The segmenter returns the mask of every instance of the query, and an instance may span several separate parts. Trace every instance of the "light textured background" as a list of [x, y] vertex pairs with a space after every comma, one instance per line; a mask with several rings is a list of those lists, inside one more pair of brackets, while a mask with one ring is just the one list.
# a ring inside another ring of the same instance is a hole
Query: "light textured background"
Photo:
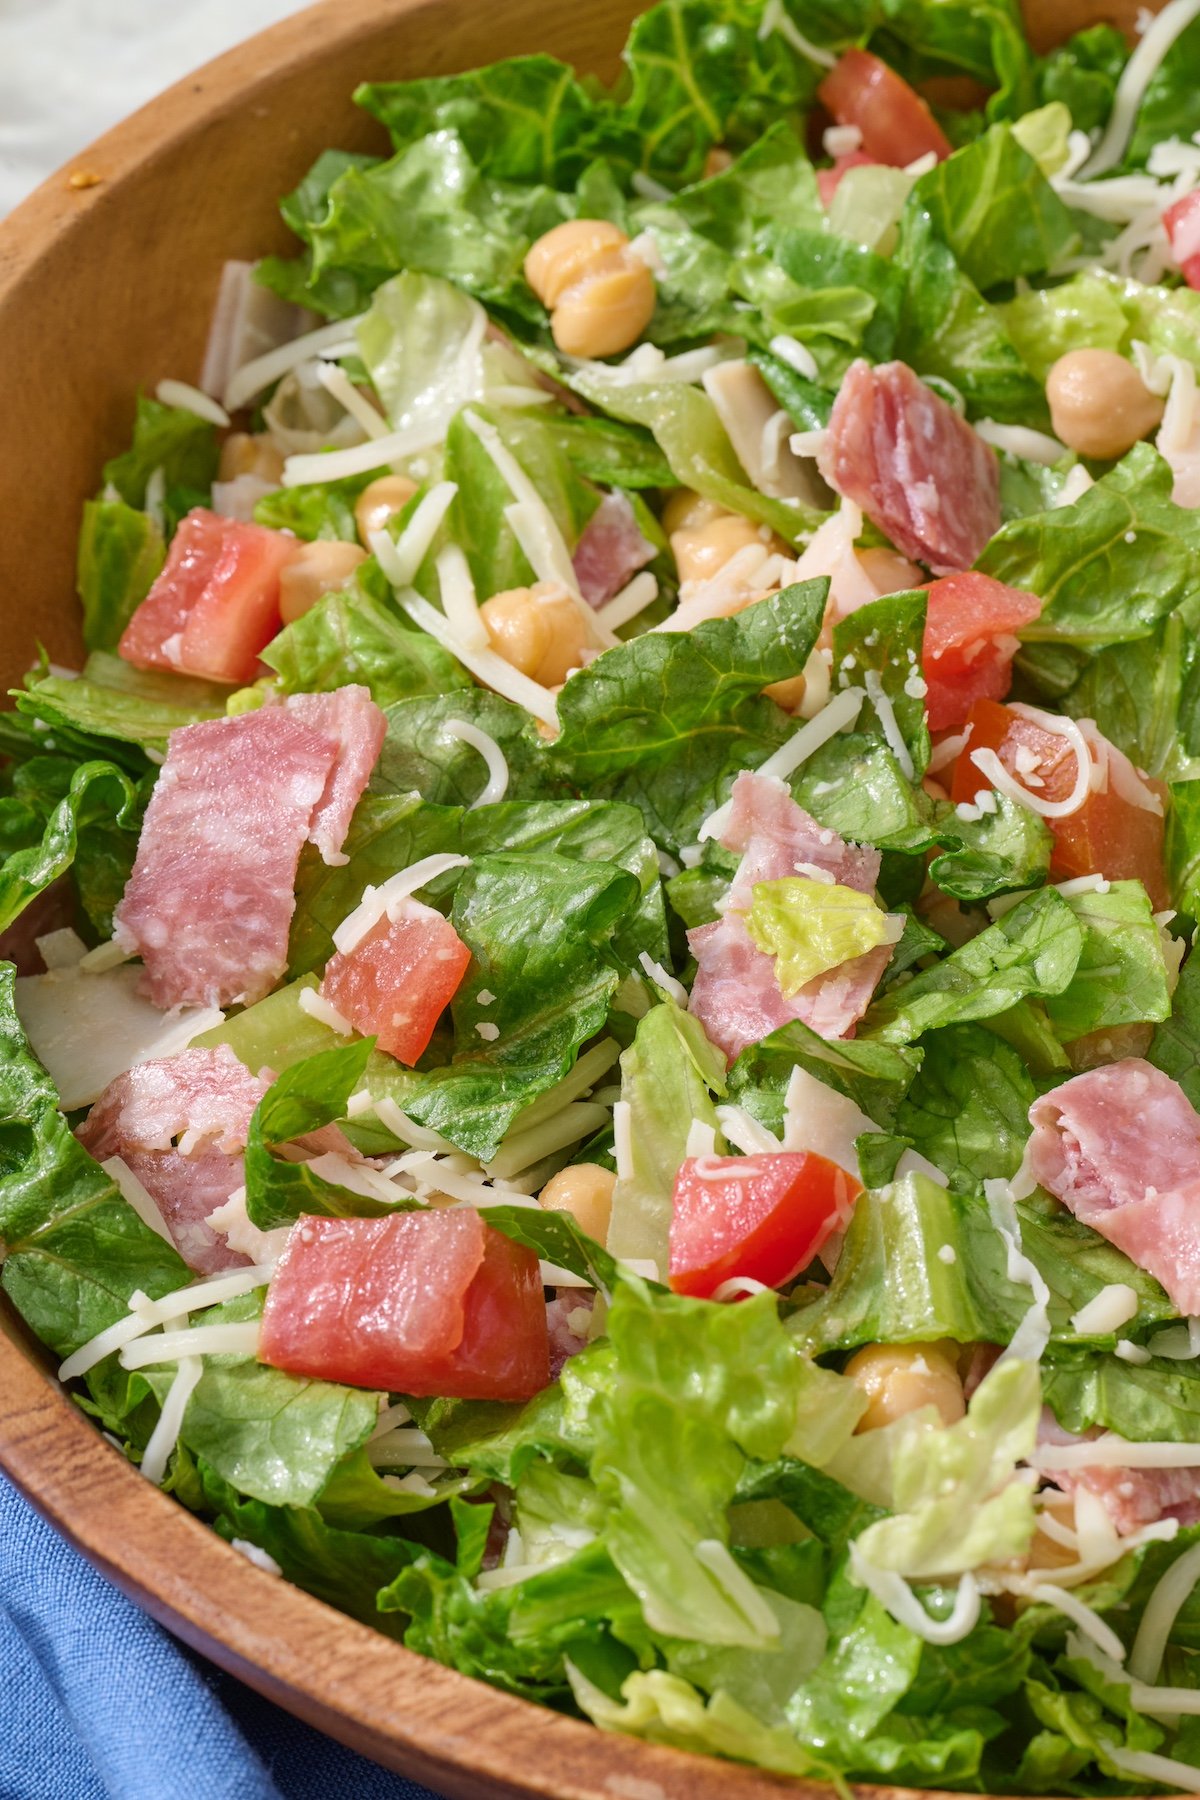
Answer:
[[242, 39], [298, 9], [302, 0], [0, 0], [0, 215], [86, 144], [163, 88]]

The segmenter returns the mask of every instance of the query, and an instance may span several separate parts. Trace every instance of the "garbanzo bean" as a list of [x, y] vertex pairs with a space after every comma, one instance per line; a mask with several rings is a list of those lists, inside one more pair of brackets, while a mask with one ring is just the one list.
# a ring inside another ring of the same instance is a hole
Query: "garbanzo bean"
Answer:
[[527, 282], [551, 313], [551, 329], [556, 345], [565, 354], [588, 359], [612, 355], [633, 346], [651, 319], [657, 299], [653, 275], [645, 263], [631, 253], [626, 233], [606, 220], [568, 221], [543, 235], [529, 251], [524, 265]]
[[935, 1406], [944, 1425], [964, 1417], [965, 1405], [954, 1353], [937, 1344], [901, 1346], [869, 1345], [855, 1353], [843, 1371], [866, 1395], [869, 1403], [856, 1429], [860, 1432], [876, 1429], [929, 1404]]
[[566, 290], [577, 283], [600, 260], [627, 247], [629, 240], [625, 232], [609, 221], [581, 219], [565, 222], [546, 233], [536, 241], [526, 256], [524, 270], [527, 281], [537, 296], [548, 309], [553, 310]]
[[689, 488], [679, 488], [673, 492], [663, 508], [661, 523], [668, 537], [679, 531], [696, 531], [719, 517], [730, 516], [728, 509]]
[[740, 551], [749, 545], [756, 545], [765, 551], [779, 548], [769, 531], [764, 538], [762, 526], [742, 515], [726, 512], [697, 528], [685, 528], [671, 533], [670, 542], [681, 581], [703, 581], [711, 579]]
[[228, 435], [221, 446], [217, 478], [222, 482], [228, 482], [244, 475], [253, 475], [265, 482], [278, 485], [282, 478], [284, 457], [269, 437], [234, 431]]
[[1116, 352], [1102, 349], [1080, 349], [1059, 357], [1048, 373], [1046, 388], [1054, 432], [1063, 443], [1083, 456], [1106, 460], [1121, 456], [1161, 422], [1165, 401], [1149, 391], [1134, 365]]
[[570, 1212], [580, 1227], [589, 1237], [602, 1244], [607, 1239], [616, 1175], [597, 1164], [583, 1163], [563, 1168], [544, 1187], [538, 1199], [544, 1209]]
[[357, 567], [366, 560], [366, 552], [357, 545], [338, 540], [317, 540], [299, 546], [295, 554], [282, 570], [280, 577], [280, 612], [285, 623], [292, 623], [309, 610], [326, 594], [345, 586]]
[[532, 588], [509, 590], [493, 596], [480, 607], [480, 614], [488, 632], [491, 648], [518, 670], [546, 686], [554, 687], [563, 681], [570, 670], [578, 667], [587, 638], [586, 622], [576, 602], [562, 588], [540, 582]]
[[370, 533], [385, 528], [391, 518], [401, 511], [417, 490], [416, 484], [406, 476], [393, 474], [373, 480], [361, 493], [355, 506], [355, 518], [359, 536], [364, 545], [369, 544]]

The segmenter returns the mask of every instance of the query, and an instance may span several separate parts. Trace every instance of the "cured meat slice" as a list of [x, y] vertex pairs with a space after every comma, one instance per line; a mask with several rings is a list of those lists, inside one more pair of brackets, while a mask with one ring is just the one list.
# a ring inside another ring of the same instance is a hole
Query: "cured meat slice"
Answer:
[[268, 1084], [249, 1073], [226, 1045], [215, 1049], [191, 1048], [167, 1058], [138, 1065], [109, 1084], [78, 1130], [79, 1141], [100, 1161], [119, 1156], [153, 1199], [182, 1258], [195, 1270], [209, 1274], [244, 1264], [248, 1258], [236, 1252], [206, 1223], [208, 1215], [224, 1203], [243, 1182], [242, 1156], [251, 1117]]
[[[1096, 1466], [1077, 1470], [1050, 1472], [1046, 1478], [1067, 1494], [1083, 1487], [1100, 1499], [1116, 1531], [1123, 1537], [1166, 1518], [1177, 1518], [1183, 1527], [1200, 1522], [1200, 1469], [1134, 1469], [1111, 1466]], [[1100, 1435], [1096, 1429], [1081, 1436], [1059, 1425], [1049, 1408], [1044, 1408], [1038, 1429], [1038, 1444], [1077, 1445]]]
[[941, 399], [902, 362], [873, 367], [859, 359], [846, 372], [831, 414], [826, 442], [818, 460], [822, 475], [837, 492], [856, 503], [904, 554], [942, 574], [968, 569], [1000, 526], [999, 467], [995, 453], [948, 403]]
[[145, 964], [144, 988], [157, 1005], [250, 1003], [266, 994], [284, 972], [298, 858], [306, 839], [316, 842], [329, 861], [336, 855], [382, 739], [382, 716], [361, 687], [302, 697], [303, 701], [185, 727], [170, 736], [166, 761], [147, 809], [134, 870], [114, 917], [114, 934], [126, 949], [140, 953]]
[[579, 538], [572, 559], [581, 594], [592, 607], [599, 607], [621, 590], [636, 573], [655, 558], [655, 547], [642, 535], [629, 497], [620, 491], [605, 496]]
[[1200, 1312], [1200, 1117], [1177, 1082], [1141, 1058], [1128, 1058], [1078, 1075], [1035, 1101], [1028, 1114], [1033, 1128], [1025, 1163], [1033, 1178], [1074, 1214], [1158, 1280], [1182, 1315]]
[[336, 741], [337, 755], [307, 835], [327, 864], [343, 864], [347, 859], [340, 853], [356, 807], [377, 760], [386, 734], [386, 717], [362, 685], [348, 685], [329, 693], [293, 695], [286, 701], [286, 710], [305, 724]]
[[871, 894], [878, 878], [879, 852], [850, 845], [813, 819], [797, 804], [783, 782], [752, 773], [741, 773], [734, 786], [730, 816], [721, 843], [743, 855], [720, 920], [691, 930], [687, 937], [698, 966], [689, 1005], [711, 1038], [730, 1059], [783, 1024], [799, 1019], [824, 1038], [848, 1037], [867, 1007], [891, 955], [891, 946], [881, 945], [806, 984], [790, 997], [781, 993], [773, 958], [753, 943], [744, 920], [756, 883], [821, 870], [839, 884]]
[[300, 1374], [393, 1392], [466, 1398], [527, 1399], [549, 1383], [547, 1314], [536, 1256], [484, 1224], [478, 1212], [467, 1209], [402, 1213], [380, 1218], [301, 1218], [293, 1229], [268, 1291], [259, 1346], [260, 1360]]

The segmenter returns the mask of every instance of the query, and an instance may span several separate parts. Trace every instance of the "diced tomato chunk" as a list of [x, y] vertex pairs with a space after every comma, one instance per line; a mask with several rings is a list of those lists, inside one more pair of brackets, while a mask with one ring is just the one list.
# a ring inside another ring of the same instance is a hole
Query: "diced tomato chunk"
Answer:
[[844, 176], [855, 167], [872, 166], [878, 160], [859, 149], [837, 156], [831, 167], [819, 169], [816, 174], [820, 198], [823, 206], [828, 208]]
[[298, 547], [293, 537], [265, 527], [221, 517], [203, 508], [195, 508], [180, 522], [162, 572], [131, 618], [119, 643], [119, 654], [137, 667], [165, 669], [243, 685], [256, 679], [260, 652], [280, 629], [279, 575]]
[[1167, 232], [1173, 254], [1189, 287], [1200, 290], [1200, 190], [1194, 190], [1175, 202], [1163, 213], [1163, 223]]
[[410, 898], [394, 923], [384, 916], [351, 952], [335, 954], [327, 965], [320, 992], [363, 1035], [376, 1035], [378, 1047], [412, 1067], [427, 1048], [441, 1013], [452, 1000], [469, 966], [472, 954], [445, 918], [434, 910]]
[[843, 1227], [862, 1185], [836, 1164], [813, 1152], [773, 1152], [744, 1157], [687, 1159], [676, 1176], [669, 1240], [669, 1283], [674, 1292], [708, 1298], [730, 1277], [746, 1277], [776, 1288], [804, 1268], [832, 1232]]
[[[1105, 744], [1109, 771], [1103, 790], [1090, 789], [1081, 807], [1066, 817], [1046, 820], [1055, 840], [1049, 874], [1057, 881], [1095, 873], [1112, 880], [1133, 879], [1142, 881], [1156, 909], [1170, 903], [1164, 868], [1164, 814], [1152, 808], [1155, 799], [1162, 808], [1168, 795], [1164, 784], [1151, 778], [1143, 780], [1115, 746]], [[970, 735], [955, 764], [951, 795], [955, 803], [974, 801], [976, 793], [993, 785], [972, 760], [974, 751], [992, 749], [1013, 778], [1045, 801], [1062, 802], [1072, 793], [1077, 778], [1077, 757], [1068, 740], [1007, 707], [985, 699], [973, 704], [967, 722]], [[1127, 796], [1141, 789], [1152, 802], [1142, 806]]]
[[929, 584], [922, 661], [927, 686], [926, 709], [931, 730], [963, 725], [975, 700], [1001, 700], [1010, 691], [1012, 660], [1020, 643], [1013, 634], [1039, 617], [1043, 603], [1037, 596], [1007, 586], [989, 576], [975, 572], [948, 575]]
[[876, 56], [858, 47], [847, 50], [817, 88], [817, 97], [839, 124], [856, 126], [861, 132], [861, 149], [869, 160], [902, 168], [930, 151], [941, 161], [951, 154], [952, 147], [925, 102], [907, 82]]
[[267, 1293], [259, 1345], [259, 1361], [300, 1375], [384, 1391], [471, 1399], [526, 1400], [549, 1383], [549, 1335], [537, 1256], [485, 1224], [476, 1210], [464, 1208], [400, 1213], [381, 1218], [301, 1217], [292, 1229]]

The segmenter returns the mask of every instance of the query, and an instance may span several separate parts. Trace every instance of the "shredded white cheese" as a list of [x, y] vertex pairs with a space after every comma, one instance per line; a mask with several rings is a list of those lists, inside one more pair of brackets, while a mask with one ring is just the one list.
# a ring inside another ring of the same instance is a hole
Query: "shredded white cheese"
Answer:
[[550, 690], [522, 673], [490, 649], [475, 649], [463, 642], [444, 615], [411, 588], [398, 593], [398, 599], [415, 623], [455, 655], [480, 682], [520, 706], [547, 725], [557, 728], [558, 721], [555, 697]]
[[666, 993], [683, 1009], [687, 1009], [689, 998], [686, 988], [646, 951], [642, 951], [639, 957], [639, 963], [647, 975], [662, 991]]
[[491, 735], [469, 721], [450, 719], [441, 724], [439, 735], [466, 743], [483, 757], [487, 767], [488, 778], [483, 788], [467, 810], [474, 810], [485, 805], [496, 804], [504, 798], [509, 783], [509, 768], [501, 747]]
[[739, 1105], [725, 1104], [716, 1107], [716, 1115], [722, 1131], [727, 1140], [746, 1156], [776, 1153], [782, 1148], [780, 1141], [776, 1136]]
[[255, 1355], [260, 1326], [257, 1320], [202, 1326], [159, 1334], [151, 1334], [124, 1346], [120, 1352], [120, 1364], [129, 1371], [209, 1354], [234, 1354]]
[[397, 462], [434, 448], [444, 440], [446, 425], [440, 416], [346, 448], [291, 455], [285, 463], [281, 485], [290, 487], [337, 480], [385, 468]]
[[1124, 1644], [1116, 1634], [1095, 1611], [1075, 1595], [1056, 1585], [1048, 1583], [1040, 1583], [1029, 1590], [1029, 1599], [1051, 1607], [1070, 1619], [1108, 1656], [1117, 1662], [1123, 1662], [1125, 1654]]
[[[865, 689], [849, 687], [839, 692], [817, 716], [808, 721], [754, 772], [767, 778], [784, 779], [827, 742], [855, 721], [866, 697]], [[728, 800], [705, 819], [698, 830], [698, 840], [719, 839], [727, 825], [733, 802]]]
[[469, 859], [464, 856], [450, 853], [439, 853], [424, 858], [392, 876], [377, 887], [368, 886], [356, 908], [342, 921], [333, 934], [334, 949], [345, 955], [353, 951], [386, 914], [394, 922], [399, 916], [403, 902], [435, 878], [452, 869], [467, 866]]
[[[140, 1473], [157, 1487], [165, 1475], [168, 1462], [176, 1446], [187, 1405], [203, 1373], [203, 1362], [199, 1356], [188, 1356], [180, 1359], [176, 1373], [142, 1457]], [[165, 1333], [162, 1342], [174, 1334]]]
[[1033, 1301], [999, 1360], [1019, 1360], [1039, 1363], [1049, 1341], [1051, 1328], [1048, 1312], [1050, 1291], [1038, 1268], [1024, 1253], [1019, 1219], [1015, 1209], [1014, 1185], [1001, 1179], [990, 1179], [983, 1183], [992, 1223], [1007, 1246], [1007, 1275], [1010, 1280], [1024, 1282], [1030, 1287]]
[[867, 668], [863, 670], [863, 681], [868, 696], [875, 711], [888, 746], [903, 774], [910, 781], [915, 780], [915, 766], [895, 715], [893, 703], [885, 691], [879, 674], [875, 669]]
[[1076, 778], [1072, 789], [1065, 799], [1055, 802], [1047, 801], [1016, 780], [1002, 763], [994, 749], [977, 749], [969, 752], [971, 760], [993, 787], [1028, 810], [1048, 819], [1066, 818], [1080, 809], [1090, 792], [1093, 764], [1088, 745], [1076, 721], [1063, 716], [1046, 713], [1041, 709], [1013, 702], [1009, 710], [1034, 722], [1044, 730], [1067, 740], [1076, 757]]
[[1004, 424], [991, 419], [982, 419], [975, 423], [974, 429], [981, 438], [995, 448], [1024, 460], [1050, 466], [1068, 454], [1066, 447], [1054, 437], [1031, 428]]
[[658, 581], [652, 574], [644, 570], [632, 578], [613, 598], [597, 609], [596, 618], [602, 627], [613, 633], [644, 611], [658, 596]]
[[631, 1181], [633, 1176], [632, 1124], [630, 1103], [622, 1100], [615, 1103], [612, 1112], [612, 1122], [614, 1137], [614, 1156], [618, 1181]]
[[480, 614], [473, 581], [466, 557], [459, 544], [449, 543], [441, 550], [435, 562], [443, 610], [452, 628], [464, 643], [475, 651], [489, 649], [490, 640], [486, 625]]
[[864, 1555], [856, 1541], [850, 1547], [850, 1570], [853, 1580], [873, 1594], [895, 1620], [931, 1644], [946, 1645], [958, 1642], [972, 1631], [979, 1618], [981, 1609], [980, 1588], [970, 1573], [961, 1575], [951, 1615], [940, 1621], [932, 1619], [908, 1583], [897, 1573], [879, 1568]]
[[354, 1028], [350, 1021], [314, 988], [303, 988], [298, 997], [299, 1009], [311, 1017], [343, 1036], [353, 1036]]
[[1121, 161], [1133, 132], [1137, 115], [1149, 83], [1177, 38], [1200, 13], [1200, 0], [1168, 0], [1133, 51], [1119, 79], [1111, 112], [1099, 142], [1078, 173], [1082, 181], [1088, 181], [1114, 167]]
[[204, 420], [222, 428], [230, 426], [229, 412], [215, 400], [194, 385], [171, 379], [164, 379], [157, 384], [156, 398], [162, 405], [187, 411]]
[[832, 53], [811, 43], [800, 31], [785, 8], [782, 0], [767, 0], [759, 26], [758, 37], [764, 39], [776, 32], [811, 63], [822, 68], [834, 68], [837, 59]]
[[270, 1281], [274, 1268], [249, 1266], [219, 1275], [173, 1291], [157, 1301], [151, 1301], [139, 1291], [130, 1298], [130, 1313], [99, 1333], [64, 1360], [57, 1371], [59, 1380], [65, 1382], [85, 1373], [108, 1355], [156, 1328], [197, 1310], [202, 1310], [248, 1293]]
[[1082, 1308], [1072, 1316], [1071, 1323], [1074, 1330], [1083, 1336], [1110, 1335], [1137, 1315], [1138, 1299], [1135, 1289], [1125, 1283], [1114, 1283], [1104, 1287]]
[[336, 363], [318, 360], [316, 367], [317, 379], [334, 400], [361, 426], [368, 439], [379, 439], [389, 435], [389, 425], [381, 414], [358, 390]]
[[1042, 1444], [1036, 1447], [1028, 1459], [1031, 1466], [1042, 1472], [1066, 1472], [1092, 1468], [1162, 1469], [1200, 1467], [1200, 1443], [1192, 1443], [1127, 1440], [1113, 1433], [1105, 1433], [1096, 1439], [1069, 1445]]
[[230, 1547], [236, 1551], [256, 1567], [271, 1575], [282, 1576], [283, 1571], [281, 1565], [266, 1551], [249, 1540], [240, 1538], [234, 1538], [230, 1540]]
[[223, 395], [225, 409], [231, 414], [243, 407], [258, 394], [302, 362], [316, 355], [332, 358], [357, 352], [357, 345], [354, 334], [361, 320], [360, 316], [349, 320], [336, 321], [279, 346], [243, 365], [232, 376]]
[[152, 1196], [121, 1157], [114, 1156], [101, 1163], [101, 1167], [110, 1175], [126, 1201], [148, 1227], [174, 1248], [174, 1241]]
[[397, 588], [411, 585], [440, 528], [447, 511], [458, 491], [456, 483], [444, 481], [435, 485], [421, 500], [398, 538], [394, 541], [385, 529], [369, 533], [369, 545], [387, 579]]
[[1130, 1672], [1139, 1681], [1153, 1683], [1157, 1680], [1170, 1636], [1179, 1612], [1200, 1580], [1200, 1545], [1195, 1545], [1181, 1555], [1166, 1571], [1154, 1589], [1143, 1611], [1129, 1659]]

